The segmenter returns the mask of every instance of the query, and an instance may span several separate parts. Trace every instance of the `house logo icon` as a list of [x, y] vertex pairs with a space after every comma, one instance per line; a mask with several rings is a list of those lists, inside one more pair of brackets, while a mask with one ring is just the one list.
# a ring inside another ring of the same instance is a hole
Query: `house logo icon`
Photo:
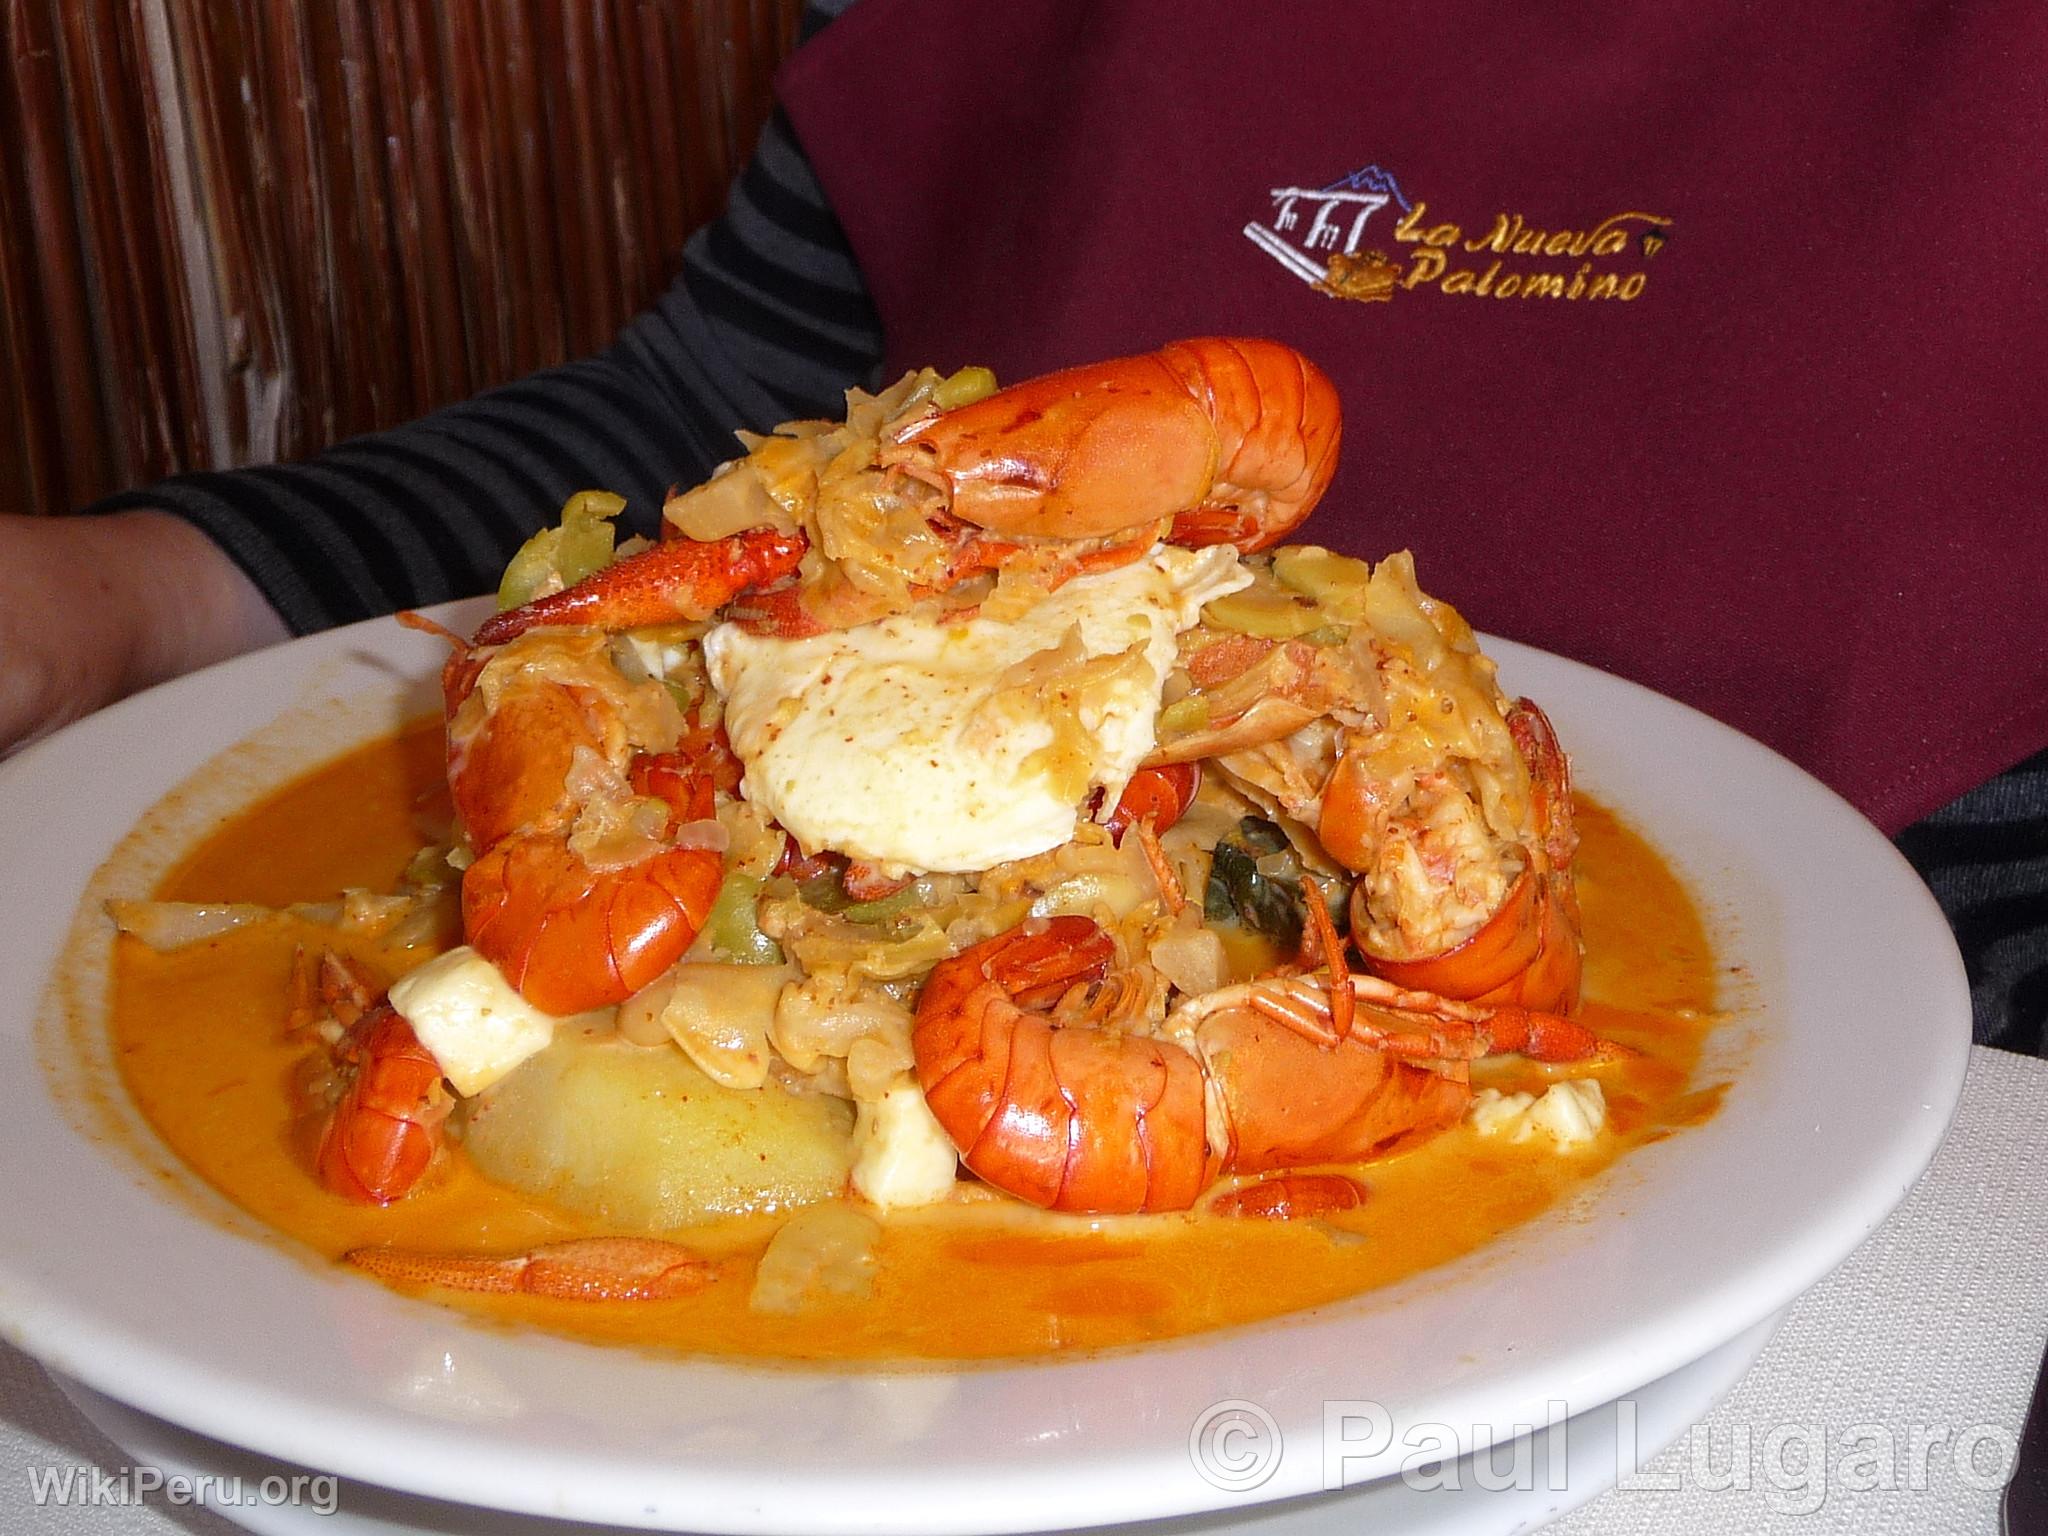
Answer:
[[1379, 253], [1359, 248], [1375, 215], [1392, 203], [1396, 210], [1388, 222], [1411, 210], [1392, 173], [1370, 164], [1323, 187], [1286, 186], [1270, 189], [1272, 211], [1267, 221], [1246, 223], [1243, 235], [1306, 284], [1328, 292], [1341, 290], [1344, 297], [1390, 299], [1398, 268]]

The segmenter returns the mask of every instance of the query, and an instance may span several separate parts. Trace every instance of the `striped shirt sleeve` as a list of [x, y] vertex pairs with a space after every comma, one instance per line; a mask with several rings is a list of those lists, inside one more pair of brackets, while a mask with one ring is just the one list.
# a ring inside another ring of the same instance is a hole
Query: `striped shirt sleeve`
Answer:
[[[875, 384], [881, 357], [880, 326], [843, 233], [782, 114], [778, 110], [734, 186], [725, 212], [688, 242], [679, 280], [606, 351], [503, 386], [395, 429], [348, 440], [304, 462], [178, 476], [97, 502], [88, 513], [150, 506], [182, 516], [216, 540], [298, 634], [493, 588], [512, 552], [577, 490], [603, 487], [628, 498], [627, 526], [651, 534], [668, 487], [697, 483], [738, 450], [732, 434], [800, 416], [839, 416], [846, 387]], [[806, 32], [830, 20], [846, 0], [811, 6]]]
[[1976, 1042], [2033, 1055], [2048, 1055], [2048, 752], [2043, 752], [1985, 783], [1900, 834], [1897, 844], [1931, 887], [1955, 933], [1970, 978]]

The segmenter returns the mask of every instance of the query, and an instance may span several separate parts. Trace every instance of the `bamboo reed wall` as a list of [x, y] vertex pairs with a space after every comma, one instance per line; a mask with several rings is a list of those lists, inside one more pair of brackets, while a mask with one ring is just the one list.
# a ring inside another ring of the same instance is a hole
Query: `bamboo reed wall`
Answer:
[[673, 278], [687, 233], [716, 211], [769, 109], [769, 75], [794, 40], [800, 0], [0, 0], [0, 511], [56, 511], [176, 471], [290, 459], [599, 346]]

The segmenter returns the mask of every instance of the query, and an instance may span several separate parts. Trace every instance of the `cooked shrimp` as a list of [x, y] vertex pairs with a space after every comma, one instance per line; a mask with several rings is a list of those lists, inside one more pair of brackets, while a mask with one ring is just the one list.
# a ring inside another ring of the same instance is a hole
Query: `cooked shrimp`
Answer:
[[757, 530], [708, 544], [674, 539], [629, 557], [566, 589], [495, 616], [451, 663], [443, 682], [449, 709], [450, 776], [453, 801], [477, 856], [462, 880], [465, 937], [537, 1008], [562, 1015], [622, 1001], [680, 959], [701, 928], [724, 877], [718, 839], [691, 834], [714, 815], [716, 792], [736, 790], [740, 771], [719, 730], [695, 725], [657, 679], [626, 677], [612, 658], [611, 631], [709, 616], [743, 591], [791, 575], [804, 548], [802, 537]]
[[1125, 539], [1140, 531], [1145, 545], [1161, 532], [1186, 545], [1233, 543], [1246, 552], [1273, 544], [1299, 524], [1320, 497], [1335, 469], [1341, 433], [1337, 393], [1321, 370], [1291, 347], [1264, 339], [1201, 338], [1168, 344], [1155, 353], [1084, 365], [1026, 381], [960, 408], [932, 415], [899, 430], [880, 458], [942, 488], [951, 516], [1000, 536], [1035, 539]]
[[1522, 1008], [1482, 1009], [1399, 988], [1372, 977], [1287, 976], [1230, 988], [1186, 1001], [1168, 1018], [1166, 1039], [1119, 1027], [1116, 942], [1090, 918], [1063, 916], [1013, 929], [938, 964], [920, 994], [912, 1046], [927, 1102], [971, 1171], [1011, 1195], [1048, 1208], [1105, 1213], [1186, 1209], [1224, 1172], [1248, 1173], [1378, 1157], [1440, 1131], [1460, 1118], [1471, 1096], [1466, 1061], [1495, 1052], [1520, 1051], [1553, 1061], [1595, 1056], [1603, 1043], [1571, 1020]]
[[[1271, 545], [1300, 523], [1323, 493], [1336, 465], [1341, 418], [1334, 387], [1316, 366], [1290, 347], [1268, 340], [1201, 338], [1172, 343], [1155, 353], [1090, 364], [1035, 378], [944, 410], [936, 393], [859, 448], [882, 472], [862, 497], [816, 493], [803, 514], [823, 527], [829, 499], [833, 533], [820, 533], [801, 584], [747, 597], [731, 615], [755, 631], [790, 637], [865, 623], [992, 573], [1026, 577], [1044, 592], [1080, 575], [1136, 560], [1162, 538], [1188, 547], [1230, 543], [1247, 550]], [[786, 439], [763, 439], [755, 455], [780, 463], [790, 452]], [[844, 510], [848, 499], [876, 504], [858, 517]], [[864, 537], [871, 525], [895, 529], [892, 540]], [[821, 545], [839, 553], [837, 563], [818, 560]]]
[[314, 1170], [326, 1188], [351, 1200], [382, 1205], [404, 1197], [418, 1184], [440, 1152], [442, 1126], [453, 1105], [438, 1063], [383, 998], [381, 984], [365, 965], [330, 950], [315, 959], [302, 953], [293, 971], [290, 1032], [323, 1037], [330, 1069], [317, 1074], [330, 1098], [314, 1123]]

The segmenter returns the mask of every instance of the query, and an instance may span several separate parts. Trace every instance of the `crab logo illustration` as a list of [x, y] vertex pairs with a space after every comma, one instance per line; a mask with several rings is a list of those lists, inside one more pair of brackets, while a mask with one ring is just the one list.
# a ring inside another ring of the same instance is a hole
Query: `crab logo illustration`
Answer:
[[1359, 251], [1360, 243], [1374, 215], [1391, 203], [1404, 213], [1411, 207], [1391, 173], [1370, 164], [1320, 188], [1289, 186], [1270, 189], [1273, 211], [1269, 222], [1252, 221], [1244, 226], [1243, 235], [1300, 280], [1333, 296], [1384, 302], [1392, 297], [1399, 268], [1380, 251]]
[[1333, 253], [1329, 258], [1325, 276], [1314, 285], [1332, 296], [1364, 302], [1388, 302], [1393, 297], [1402, 269], [1380, 250], [1371, 250], [1361, 254]]

